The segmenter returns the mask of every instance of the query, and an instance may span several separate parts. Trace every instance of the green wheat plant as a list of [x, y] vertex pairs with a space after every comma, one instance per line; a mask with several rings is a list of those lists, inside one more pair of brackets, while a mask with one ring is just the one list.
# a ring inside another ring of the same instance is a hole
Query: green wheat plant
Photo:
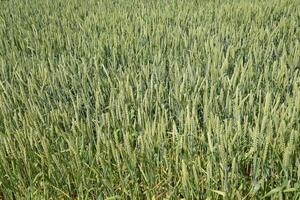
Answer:
[[300, 199], [300, 2], [296, 0], [211, 0], [111, 0], [1, 0], [0, 5], [0, 199], [111, 199], [296, 199]]

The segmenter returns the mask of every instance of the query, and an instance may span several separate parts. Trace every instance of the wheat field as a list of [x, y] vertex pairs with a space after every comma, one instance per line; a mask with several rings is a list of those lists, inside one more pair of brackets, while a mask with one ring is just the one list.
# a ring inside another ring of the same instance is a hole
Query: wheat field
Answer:
[[300, 0], [103, 0], [1, 0], [0, 5], [0, 199], [108, 199], [200, 199], [300, 199]]

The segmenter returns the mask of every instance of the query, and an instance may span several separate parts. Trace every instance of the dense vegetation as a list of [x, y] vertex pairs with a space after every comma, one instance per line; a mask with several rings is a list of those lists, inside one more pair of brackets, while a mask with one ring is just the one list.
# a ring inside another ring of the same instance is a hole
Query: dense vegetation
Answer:
[[300, 199], [300, 2], [296, 0], [234, 0], [228, 1], [180, 0], [13, 0], [1, 0], [0, 5], [0, 199], [230, 199]]

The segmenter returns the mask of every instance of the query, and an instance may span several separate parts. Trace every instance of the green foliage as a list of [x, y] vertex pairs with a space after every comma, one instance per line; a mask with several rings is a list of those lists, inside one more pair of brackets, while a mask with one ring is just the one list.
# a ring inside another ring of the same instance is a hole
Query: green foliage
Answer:
[[0, 3], [0, 199], [209, 199], [300, 199], [300, 1], [263, 0], [231, 1], [165, 0], [121, 0], [117, 1], [99, 0], [9, 0]]

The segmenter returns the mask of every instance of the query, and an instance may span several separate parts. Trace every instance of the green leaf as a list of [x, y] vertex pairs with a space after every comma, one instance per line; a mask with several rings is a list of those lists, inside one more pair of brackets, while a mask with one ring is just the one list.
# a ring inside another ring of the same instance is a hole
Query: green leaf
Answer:
[[273, 189], [266, 194], [263, 198], [269, 197], [277, 193], [282, 191], [283, 187], [278, 187], [274, 189]]
[[212, 190], [211, 188], [211, 191], [220, 195], [224, 197], [226, 197], [226, 193], [222, 191], [216, 190]]

